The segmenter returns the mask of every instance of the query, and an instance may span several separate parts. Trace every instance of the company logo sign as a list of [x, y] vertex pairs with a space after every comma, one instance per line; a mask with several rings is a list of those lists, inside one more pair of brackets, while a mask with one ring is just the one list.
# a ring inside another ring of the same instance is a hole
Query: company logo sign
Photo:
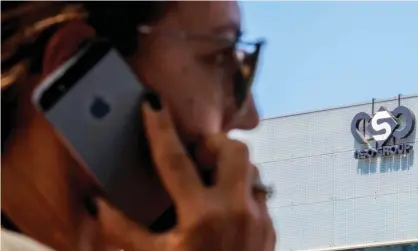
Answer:
[[[386, 108], [382, 106], [373, 117], [364, 112], [357, 113], [351, 122], [351, 131], [355, 140], [359, 143], [369, 145], [369, 142], [373, 141], [377, 144], [375, 148], [370, 147], [366, 149], [356, 150], [353, 156], [357, 159], [371, 158], [379, 156], [388, 156], [398, 154], [405, 154], [410, 152], [414, 147], [410, 144], [395, 144], [402, 138], [406, 138], [414, 131], [416, 122], [414, 113], [408, 108], [404, 106], [399, 106], [392, 111], [390, 111]], [[363, 121], [365, 125], [364, 130], [360, 130], [359, 127]], [[389, 144], [390, 139], [394, 139], [394, 144], [390, 145]], [[401, 124], [400, 118], [403, 118], [404, 123]]]

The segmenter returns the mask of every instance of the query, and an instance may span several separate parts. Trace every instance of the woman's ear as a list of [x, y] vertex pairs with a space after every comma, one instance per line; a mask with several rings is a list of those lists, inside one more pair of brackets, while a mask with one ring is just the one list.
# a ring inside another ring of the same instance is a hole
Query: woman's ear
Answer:
[[76, 20], [63, 25], [51, 38], [48, 42], [45, 48], [43, 60], [43, 70], [42, 75], [46, 76], [49, 74], [77, 53], [81, 45], [87, 40], [96, 36], [96, 32], [92, 27], [80, 20]]

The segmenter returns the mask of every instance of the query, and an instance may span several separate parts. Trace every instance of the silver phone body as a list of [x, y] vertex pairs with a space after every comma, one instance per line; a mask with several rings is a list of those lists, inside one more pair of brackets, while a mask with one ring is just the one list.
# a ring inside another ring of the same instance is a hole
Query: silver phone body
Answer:
[[81, 51], [46, 78], [35, 91], [33, 97], [33, 102], [53, 126], [70, 149], [76, 156], [94, 175], [104, 189], [109, 200], [129, 217], [136, 222], [149, 225], [157, 219], [170, 205], [169, 199], [166, 195], [156, 175], [150, 175], [150, 171], [140, 167], [141, 159], [141, 151], [139, 141], [141, 137], [141, 122], [140, 103], [145, 90], [129, 67], [117, 51], [110, 48], [100, 48], [86, 56], [89, 52]]

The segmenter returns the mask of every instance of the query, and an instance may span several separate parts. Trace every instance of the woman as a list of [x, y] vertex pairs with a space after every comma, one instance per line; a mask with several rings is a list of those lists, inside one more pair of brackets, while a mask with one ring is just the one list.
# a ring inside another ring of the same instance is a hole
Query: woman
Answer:
[[[10, 230], [26, 235], [56, 250], [105, 250], [109, 248], [132, 250], [188, 250], [193, 251], [212, 250], [274, 250], [275, 236], [266, 206], [264, 188], [253, 184], [259, 174], [249, 161], [247, 147], [225, 136], [231, 129], [253, 129], [258, 123], [258, 117], [249, 88], [261, 44], [253, 44], [256, 53], [246, 55], [235, 53], [240, 36], [240, 13], [237, 2], [121, 2], [89, 3], [39, 2], [2, 4], [2, 117], [2, 225]], [[158, 174], [154, 178], [163, 184], [151, 189], [143, 214], [145, 223], [157, 215], [163, 215], [151, 227], [152, 232], [131, 222], [102, 198], [90, 175], [75, 159], [55, 134], [53, 129], [31, 104], [30, 99], [33, 90], [39, 81], [76, 53], [85, 40], [98, 36], [108, 39], [123, 56], [143, 83], [156, 94], [149, 94], [141, 108], [153, 161]], [[217, 172], [212, 174], [214, 184], [209, 188], [202, 183], [197, 173], [198, 166], [216, 166]], [[189, 157], [190, 152], [194, 152], [192, 161]]]

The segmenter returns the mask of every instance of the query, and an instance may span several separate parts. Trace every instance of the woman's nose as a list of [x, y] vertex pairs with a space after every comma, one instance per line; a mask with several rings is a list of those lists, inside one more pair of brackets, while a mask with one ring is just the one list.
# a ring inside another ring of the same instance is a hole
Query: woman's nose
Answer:
[[239, 110], [233, 118], [229, 126], [228, 125], [228, 130], [238, 129], [243, 130], [249, 130], [254, 129], [258, 125], [260, 120], [258, 112], [254, 101], [253, 96], [250, 92], [245, 101], [242, 105], [241, 109]]

